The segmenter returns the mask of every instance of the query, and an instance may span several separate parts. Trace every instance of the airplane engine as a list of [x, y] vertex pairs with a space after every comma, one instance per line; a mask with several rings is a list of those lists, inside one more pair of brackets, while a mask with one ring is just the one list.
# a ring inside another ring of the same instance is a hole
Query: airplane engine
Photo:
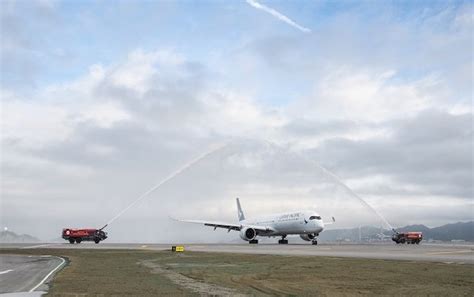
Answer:
[[300, 235], [301, 239], [305, 240], [306, 241], [311, 241], [315, 238], [315, 234], [311, 234], [312, 233], [308, 234], [302, 234]]
[[243, 240], [250, 241], [254, 239], [255, 239], [256, 235], [257, 235], [256, 230], [252, 228], [247, 227], [240, 230], [240, 236]]

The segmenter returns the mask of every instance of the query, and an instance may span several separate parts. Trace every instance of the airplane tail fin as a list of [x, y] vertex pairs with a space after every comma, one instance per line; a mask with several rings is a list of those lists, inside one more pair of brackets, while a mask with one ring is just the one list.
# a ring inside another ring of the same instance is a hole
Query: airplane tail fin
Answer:
[[241, 221], [245, 220], [245, 216], [242, 210], [240, 203], [239, 198], [236, 198], [237, 207], [238, 213], [238, 217], [239, 221]]

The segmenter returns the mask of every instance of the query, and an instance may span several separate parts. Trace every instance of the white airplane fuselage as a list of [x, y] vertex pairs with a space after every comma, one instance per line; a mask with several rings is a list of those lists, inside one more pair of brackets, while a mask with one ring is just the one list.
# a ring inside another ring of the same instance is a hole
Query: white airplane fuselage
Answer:
[[[248, 219], [246, 219], [238, 198], [236, 198], [238, 222], [234, 223], [202, 220], [178, 220], [184, 222], [202, 224], [206, 226], [214, 227], [214, 231], [218, 228], [226, 229], [230, 232], [231, 230], [239, 232], [242, 239], [251, 243], [258, 243], [257, 237], [272, 237], [281, 236], [280, 244], [285, 244], [289, 242], [285, 239], [287, 235], [300, 235], [301, 239], [308, 241], [312, 241], [313, 244], [317, 244], [317, 236], [324, 230], [325, 224], [320, 215], [313, 211], [297, 211], [279, 214], [276, 214]], [[336, 221], [332, 218], [334, 222], [327, 222], [326, 224], [331, 224]]]
[[276, 231], [269, 233], [259, 234], [259, 236], [277, 236], [290, 235], [313, 234], [317, 235], [324, 230], [324, 224], [319, 214], [313, 211], [299, 211], [295, 212], [271, 215], [240, 221], [241, 225], [269, 226]]

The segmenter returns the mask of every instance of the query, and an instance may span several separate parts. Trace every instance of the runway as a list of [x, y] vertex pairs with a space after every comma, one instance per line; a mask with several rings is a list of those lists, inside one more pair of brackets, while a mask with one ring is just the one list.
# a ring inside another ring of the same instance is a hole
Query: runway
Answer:
[[[474, 245], [470, 244], [461, 245], [445, 244], [398, 245], [389, 243], [387, 244], [322, 244], [315, 246], [308, 244], [290, 244], [286, 245], [270, 244], [263, 244], [253, 245], [242, 243], [244, 244], [184, 244], [186, 251], [261, 254], [293, 256], [314, 256], [347, 257], [377, 259], [440, 262], [449, 263], [470, 264], [474, 264]], [[138, 249], [155, 250], [159, 251], [164, 250], [170, 250], [173, 244], [138, 244], [104, 243], [96, 244], [87, 242], [73, 245], [66, 243], [32, 245], [0, 245], [0, 248], [10, 247], [13, 248], [56, 248], [79, 249], [87, 248], [90, 249]]]
[[4, 296], [39, 296], [47, 290], [47, 286], [45, 284], [50, 278], [60, 265], [64, 263], [63, 259], [57, 257], [45, 256], [32, 256], [8, 255], [0, 254], [0, 261], [1, 265], [0, 272], [0, 294], [11, 293], [25, 292], [31, 294], [18, 294], [12, 295], [8, 294]]
[[244, 246], [194, 245], [187, 249], [193, 251], [232, 252], [258, 254], [288, 255], [299, 256], [320, 256], [341, 257], [364, 258], [376, 259], [397, 260], [425, 261], [436, 262], [463, 263], [474, 264], [474, 256], [473, 247], [437, 246], [419, 245], [421, 246], [407, 245], [328, 245], [320, 245], [316, 246], [308, 245], [293, 245], [283, 246], [275, 244], [275, 245]]

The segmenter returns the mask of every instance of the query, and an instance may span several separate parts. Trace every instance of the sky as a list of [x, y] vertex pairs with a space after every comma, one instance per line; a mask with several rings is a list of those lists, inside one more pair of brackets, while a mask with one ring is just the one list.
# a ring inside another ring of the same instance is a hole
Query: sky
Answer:
[[471, 1], [91, 1], [0, 1], [1, 181], [0, 224], [18, 233], [26, 233], [48, 240], [59, 237], [62, 227], [99, 227], [171, 173], [207, 151], [211, 153], [141, 201], [108, 227], [111, 241], [163, 242], [170, 241], [231, 241], [239, 235], [175, 223], [167, 217], [236, 221], [235, 197], [240, 197], [247, 217], [270, 212], [282, 212], [314, 207], [325, 217], [336, 216], [340, 228], [381, 223], [379, 219], [341, 186], [340, 181], [369, 203], [393, 225], [422, 224], [430, 226], [473, 220], [473, 9]]

